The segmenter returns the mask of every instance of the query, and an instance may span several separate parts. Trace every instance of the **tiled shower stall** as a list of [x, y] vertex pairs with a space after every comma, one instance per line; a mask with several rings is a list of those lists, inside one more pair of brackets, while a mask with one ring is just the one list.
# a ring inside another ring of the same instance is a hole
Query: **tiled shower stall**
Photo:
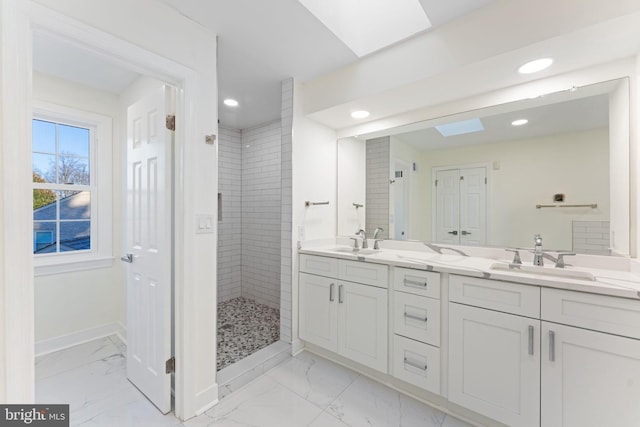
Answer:
[[282, 119], [240, 130], [219, 125], [219, 139], [218, 287], [218, 371], [280, 339], [290, 342], [291, 330], [290, 296], [291, 278], [290, 268], [291, 232], [291, 151], [292, 81], [284, 81], [283, 86], [283, 112]]

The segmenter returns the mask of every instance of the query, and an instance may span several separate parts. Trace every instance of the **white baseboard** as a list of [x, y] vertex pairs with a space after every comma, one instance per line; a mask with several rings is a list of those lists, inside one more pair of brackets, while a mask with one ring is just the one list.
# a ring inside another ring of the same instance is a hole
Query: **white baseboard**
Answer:
[[116, 334], [126, 344], [126, 327], [119, 322], [114, 322], [105, 325], [74, 332], [69, 334], [43, 340], [39, 341], [35, 343], [35, 353], [36, 357], [71, 347], [97, 339]]
[[207, 388], [197, 393], [196, 398], [196, 403], [195, 407], [198, 408], [195, 414], [197, 417], [218, 403], [218, 384], [216, 383], [211, 385]]

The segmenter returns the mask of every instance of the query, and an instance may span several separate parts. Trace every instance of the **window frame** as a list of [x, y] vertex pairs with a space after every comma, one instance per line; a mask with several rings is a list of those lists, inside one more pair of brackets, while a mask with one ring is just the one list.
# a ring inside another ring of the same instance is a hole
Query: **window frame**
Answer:
[[[36, 276], [109, 267], [113, 265], [112, 204], [112, 149], [113, 145], [112, 134], [112, 118], [110, 117], [69, 107], [50, 103], [34, 101], [32, 112], [32, 119], [51, 122], [90, 129], [91, 137], [89, 158], [91, 206], [91, 248], [87, 250], [37, 254], [33, 254], [34, 260], [34, 272]], [[32, 183], [32, 190], [37, 187]], [[39, 188], [44, 186], [40, 183]], [[34, 222], [32, 218], [32, 228]]]

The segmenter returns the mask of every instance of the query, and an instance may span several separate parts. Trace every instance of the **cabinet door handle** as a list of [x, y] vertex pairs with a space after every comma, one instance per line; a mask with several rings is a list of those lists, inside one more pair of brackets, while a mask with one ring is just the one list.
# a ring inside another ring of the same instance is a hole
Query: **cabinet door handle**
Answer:
[[405, 318], [407, 318], [424, 322], [426, 322], [428, 321], [428, 317], [426, 316], [419, 316], [415, 315], [405, 312], [404, 315]]
[[528, 354], [533, 356], [534, 352], [534, 327], [530, 325], [528, 327]]
[[404, 364], [421, 370], [426, 371], [428, 367], [426, 363], [421, 364], [421, 363], [413, 361], [410, 359], [406, 357], [404, 359]]
[[404, 285], [406, 286], [418, 288], [427, 288], [427, 282], [422, 282], [405, 278], [403, 281]]
[[553, 331], [549, 331], [549, 360], [552, 362], [556, 361], [555, 360], [555, 332]]
[[330, 286], [330, 302], [333, 302], [335, 300], [334, 295], [334, 293], [335, 283], [331, 283]]
[[339, 285], [338, 292], [339, 290], [339, 303], [343, 303], [344, 301], [343, 285]]

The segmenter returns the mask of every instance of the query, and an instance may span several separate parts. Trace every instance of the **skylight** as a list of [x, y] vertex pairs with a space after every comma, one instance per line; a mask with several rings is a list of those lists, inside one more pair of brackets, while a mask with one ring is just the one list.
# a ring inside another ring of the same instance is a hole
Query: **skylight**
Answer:
[[305, 7], [357, 55], [361, 57], [397, 42], [431, 27], [430, 21], [418, 0], [297, 0]]
[[477, 118], [472, 119], [436, 126], [435, 127], [441, 134], [442, 136], [446, 137], [459, 135], [476, 132], [485, 131], [482, 122]]

